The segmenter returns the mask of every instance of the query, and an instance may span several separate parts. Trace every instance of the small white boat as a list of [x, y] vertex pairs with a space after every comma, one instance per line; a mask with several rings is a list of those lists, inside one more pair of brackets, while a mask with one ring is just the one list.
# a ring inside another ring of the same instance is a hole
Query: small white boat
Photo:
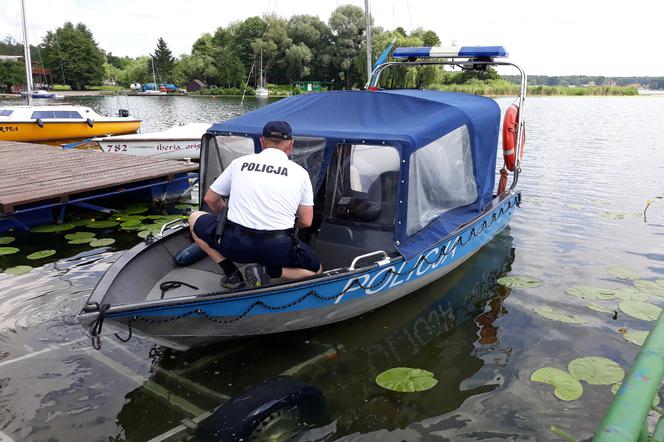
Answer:
[[201, 138], [211, 125], [207, 123], [190, 123], [182, 126], [176, 126], [166, 130], [158, 132], [113, 136], [100, 137], [92, 139], [105, 152], [144, 156], [152, 156], [167, 159], [200, 159]]

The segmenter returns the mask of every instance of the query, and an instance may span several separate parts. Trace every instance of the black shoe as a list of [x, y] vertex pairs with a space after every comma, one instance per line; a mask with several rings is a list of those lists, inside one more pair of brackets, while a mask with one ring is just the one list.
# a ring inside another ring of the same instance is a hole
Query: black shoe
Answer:
[[245, 275], [245, 280], [248, 287], [261, 287], [270, 284], [270, 278], [267, 274], [264, 266], [256, 264], [246, 266], [244, 271]]
[[236, 289], [242, 287], [245, 283], [241, 273], [239, 270], [235, 270], [234, 272], [229, 275], [224, 275], [221, 280], [221, 286], [229, 290]]

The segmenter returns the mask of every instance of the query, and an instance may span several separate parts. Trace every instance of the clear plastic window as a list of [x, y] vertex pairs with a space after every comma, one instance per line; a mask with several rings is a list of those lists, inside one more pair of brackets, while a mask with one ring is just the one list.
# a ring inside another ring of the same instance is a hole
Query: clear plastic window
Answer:
[[433, 220], [446, 211], [471, 204], [477, 200], [478, 193], [473, 171], [474, 170], [468, 128], [464, 125], [413, 153], [410, 159], [408, 197], [407, 226], [407, 234], [412, 235], [425, 227]]
[[202, 160], [203, 174], [203, 189], [201, 193], [204, 194], [210, 186], [228, 165], [235, 159], [255, 152], [253, 139], [248, 137], [232, 136], [217, 136], [212, 138], [207, 138], [207, 149], [205, 149], [205, 156]]
[[328, 175], [326, 197], [328, 204], [327, 213], [332, 219], [343, 222], [370, 222], [380, 228], [393, 230], [399, 177], [400, 161], [398, 151], [390, 146], [351, 145], [345, 144], [338, 146], [332, 159]]
[[321, 138], [299, 137], [294, 137], [294, 142], [293, 151], [290, 159], [304, 168], [309, 174], [312, 184], [313, 189], [316, 190], [316, 186], [320, 172], [324, 157], [324, 152], [326, 140]]

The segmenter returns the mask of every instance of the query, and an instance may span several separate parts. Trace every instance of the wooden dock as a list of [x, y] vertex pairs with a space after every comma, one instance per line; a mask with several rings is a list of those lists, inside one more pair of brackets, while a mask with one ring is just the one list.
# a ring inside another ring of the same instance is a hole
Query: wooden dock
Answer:
[[67, 203], [70, 199], [93, 192], [111, 191], [135, 183], [158, 179], [171, 182], [177, 175], [198, 171], [198, 164], [189, 164], [179, 161], [110, 153], [94, 150], [63, 150], [57, 147], [28, 143], [0, 141], [0, 216], [9, 216], [20, 206], [41, 203]]

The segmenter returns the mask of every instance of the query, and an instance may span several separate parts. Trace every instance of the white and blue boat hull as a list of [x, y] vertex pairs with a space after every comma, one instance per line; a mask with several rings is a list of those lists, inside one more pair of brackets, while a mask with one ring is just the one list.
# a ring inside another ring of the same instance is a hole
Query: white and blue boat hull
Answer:
[[[330, 272], [314, 279], [231, 293], [200, 293], [189, 296], [108, 307], [103, 315], [104, 327], [111, 326], [124, 332], [123, 337], [130, 332], [171, 348], [182, 349], [219, 342], [224, 340], [312, 328], [341, 321], [358, 316], [394, 301], [444, 276], [469, 258], [506, 227], [520, 199], [520, 193], [508, 193], [499, 198], [495, 198], [480, 215], [413, 259], [393, 258], [388, 262], [373, 265], [352, 271]], [[98, 311], [86, 312], [86, 308], [77, 316], [84, 326], [91, 328], [99, 321]], [[103, 299], [92, 294], [89, 304]], [[116, 265], [123, 267], [127, 263], [118, 261]], [[98, 288], [101, 294], [105, 288]]]

